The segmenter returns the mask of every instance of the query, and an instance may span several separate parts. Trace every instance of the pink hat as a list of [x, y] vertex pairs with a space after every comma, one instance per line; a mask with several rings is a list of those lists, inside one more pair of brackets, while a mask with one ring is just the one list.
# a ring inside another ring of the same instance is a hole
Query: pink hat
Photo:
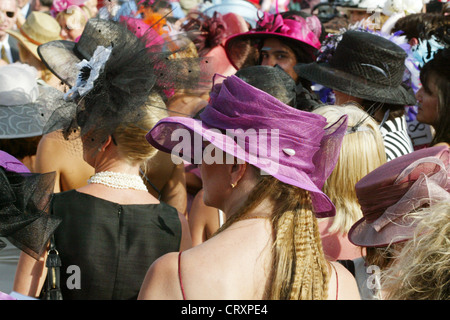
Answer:
[[166, 152], [178, 155], [188, 162], [198, 164], [203, 160], [208, 163], [205, 154], [209, 147], [205, 146], [203, 142], [207, 141], [217, 148], [260, 169], [285, 183], [310, 191], [314, 210], [318, 217], [334, 216], [335, 212], [334, 205], [321, 190], [325, 181], [333, 170], [337, 160], [343, 136], [345, 133], [347, 120], [345, 116], [334, 124], [326, 128], [327, 124], [326, 119], [322, 116], [290, 107], [269, 94], [254, 87], [234, 75], [227, 78], [220, 84], [214, 86], [210, 95], [210, 102], [200, 115], [200, 120], [183, 117], [170, 117], [160, 120], [146, 136], [147, 140], [156, 148]]
[[[272, 14], [265, 12], [263, 17], [257, 21], [257, 27], [247, 32], [235, 35], [228, 38], [225, 44], [225, 49], [229, 59], [236, 69], [240, 69], [245, 63], [249, 55], [253, 54], [254, 45], [251, 40], [263, 39], [271, 37], [294, 41], [298, 46], [311, 55], [311, 62], [315, 60], [315, 51], [321, 47], [319, 39], [322, 29], [320, 21], [316, 16], [309, 16], [305, 18], [298, 15], [292, 15], [288, 18], [283, 18], [283, 14]], [[297, 61], [300, 62], [310, 62], [308, 61]]]
[[204, 57], [209, 57], [208, 63], [211, 69], [216, 73], [226, 76], [232, 75], [237, 71], [227, 57], [224, 47], [225, 42], [228, 37], [232, 35], [248, 31], [248, 26], [244, 18], [234, 13], [228, 13], [223, 15], [218, 12], [216, 12], [210, 17], [200, 12], [192, 11], [187, 17], [187, 21], [181, 28], [185, 31], [198, 33], [193, 41], [197, 49], [199, 56]]
[[432, 205], [439, 201], [450, 199], [450, 185], [449, 181], [450, 169], [450, 152], [448, 147], [442, 146], [422, 149], [395, 159], [379, 167], [360, 180], [355, 186], [358, 199], [364, 216], [353, 225], [348, 235], [350, 241], [355, 245], [367, 247], [382, 247], [409, 239], [413, 234], [415, 227], [413, 221], [408, 218], [407, 214], [425, 205]]

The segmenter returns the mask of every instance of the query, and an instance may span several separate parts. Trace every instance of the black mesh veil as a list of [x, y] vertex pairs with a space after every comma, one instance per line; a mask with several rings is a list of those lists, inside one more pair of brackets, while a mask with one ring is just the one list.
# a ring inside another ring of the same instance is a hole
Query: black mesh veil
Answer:
[[[6, 237], [11, 243], [37, 260], [45, 250], [50, 237], [56, 229], [60, 222], [58, 218], [49, 215], [49, 205], [53, 192], [55, 177], [55, 173], [38, 174], [34, 173], [23, 173], [9, 172], [0, 167], [0, 236]], [[0, 241], [0, 247], [5, 244]]]
[[90, 19], [77, 44], [66, 41], [53, 41], [39, 46], [38, 52], [44, 62], [62, 81], [71, 86], [70, 91], [66, 93], [65, 100], [74, 102], [54, 111], [44, 129], [44, 133], [62, 129], [66, 138], [76, 138], [81, 135], [84, 144], [90, 143], [95, 148], [121, 124], [134, 123], [140, 118], [141, 107], [148, 102], [149, 96], [157, 92], [164, 100], [176, 89], [210, 88], [212, 76], [208, 69], [208, 58], [180, 57], [176, 53], [183, 51], [191, 43], [188, 38], [180, 34], [177, 38], [163, 39], [150, 28], [139, 38], [122, 23], [110, 20]]

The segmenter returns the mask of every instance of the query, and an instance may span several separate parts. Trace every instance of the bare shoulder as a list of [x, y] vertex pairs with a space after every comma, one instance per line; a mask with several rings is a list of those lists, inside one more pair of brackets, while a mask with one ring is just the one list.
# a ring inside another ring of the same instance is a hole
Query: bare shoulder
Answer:
[[356, 281], [354, 277], [343, 265], [338, 262], [330, 262], [335, 269], [337, 273], [338, 278], [336, 281], [336, 275], [333, 269], [332, 274], [330, 281], [330, 288], [331, 292], [336, 293], [336, 288], [338, 291], [338, 300], [360, 300], [360, 296], [358, 287]]
[[178, 252], [174, 252], [163, 255], [152, 264], [148, 270], [140, 291], [138, 298], [140, 300], [169, 300], [182, 299], [181, 290], [178, 277]]

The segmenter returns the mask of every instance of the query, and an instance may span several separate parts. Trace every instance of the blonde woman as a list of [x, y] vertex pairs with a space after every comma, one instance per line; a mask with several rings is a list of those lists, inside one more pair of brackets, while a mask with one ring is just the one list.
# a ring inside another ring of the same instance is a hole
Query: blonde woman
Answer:
[[[91, 19], [74, 48], [65, 47], [60, 53], [67, 58], [75, 56], [73, 50], [86, 43], [84, 37], [91, 40], [88, 45], [98, 44], [91, 60], [82, 60], [92, 68], [103, 66], [93, 83], [76, 83], [63, 99], [66, 103], [53, 114], [47, 125], [50, 130], [61, 130], [67, 139], [80, 138], [83, 146], [83, 159], [96, 170], [83, 187], [55, 194], [50, 207], [53, 216], [61, 218], [61, 223], [53, 236], [61, 259], [61, 291], [64, 299], [73, 300], [77, 299], [118, 300], [136, 299], [147, 269], [157, 258], [166, 253], [186, 249], [191, 246], [188, 224], [182, 213], [154, 196], [144, 182], [141, 171], [146, 174], [150, 168], [144, 166], [158, 151], [146, 142], [145, 133], [153, 127], [160, 115], [156, 114], [163, 103], [160, 92], [170, 86], [160, 87], [155, 79], [161, 75], [161, 70], [154, 70], [165, 60], [163, 52], [158, 52], [150, 59], [145, 43], [124, 26], [114, 21]], [[47, 258], [45, 253], [38, 262], [23, 255], [20, 260], [13, 290], [29, 296], [39, 297], [45, 277], [45, 263]], [[54, 42], [46, 45], [41, 52], [46, 62], [61, 78], [67, 67], [54, 62], [52, 49], [66, 42]], [[102, 34], [107, 34], [116, 40], [114, 46], [106, 48], [101, 45], [105, 39]], [[173, 60], [173, 76], [179, 77], [181, 72], [178, 68], [186, 64]], [[72, 266], [77, 266], [76, 275], [70, 272]], [[87, 90], [83, 96], [79, 95], [81, 89]], [[75, 76], [80, 77], [87, 67]], [[76, 58], [75, 65], [81, 62]]]
[[[201, 171], [203, 183], [203, 198], [205, 205], [221, 209], [226, 216], [226, 222], [212, 238], [186, 251], [164, 255], [150, 267], [140, 292], [140, 299], [358, 299], [359, 295], [355, 281], [349, 272], [338, 263], [327, 261], [323, 253], [316, 217], [334, 215], [334, 207], [328, 198], [320, 189], [326, 175], [334, 165], [345, 126], [345, 117], [325, 132], [326, 122], [322, 116], [292, 108], [235, 76], [230, 76], [212, 89], [210, 102], [197, 120], [183, 117], [171, 117], [161, 120], [147, 135], [148, 141], [157, 148], [179, 155], [180, 140], [174, 139], [176, 134], [185, 134], [184, 138], [207, 139], [189, 154], [185, 144], [182, 157], [194, 162], [197, 154], [202, 153]], [[258, 148], [259, 152], [250, 154], [252, 147]], [[246, 143], [247, 138], [260, 140], [254, 140]], [[270, 130], [270, 136], [264, 136]]]
[[[52, 204], [52, 214], [63, 219], [55, 235], [64, 269], [71, 265], [78, 265], [83, 272], [81, 279], [81, 290], [73, 290], [63, 285], [62, 291], [64, 299], [130, 299], [135, 298], [148, 266], [154, 260], [164, 253], [189, 248], [191, 244], [187, 222], [182, 214], [172, 207], [158, 200], [140, 179], [141, 189], [125, 183], [135, 176], [139, 182], [140, 170], [145, 162], [156, 154], [157, 150], [147, 143], [144, 137], [146, 133], [157, 121], [153, 104], [157, 105], [160, 98], [152, 96], [149, 105], [141, 109], [142, 117], [138, 123], [120, 125], [109, 138], [94, 151], [84, 143], [84, 159], [96, 172], [84, 187], [56, 194]], [[19, 262], [14, 291], [38, 298], [45, 279], [44, 266], [45, 256], [38, 262], [22, 254]], [[111, 248], [119, 247], [122, 241], [130, 241], [126, 250], [122, 254], [127, 257], [122, 266], [115, 271], [117, 277], [128, 281], [114, 288], [115, 277], [108, 272], [98, 272], [99, 266], [105, 268], [111, 265], [115, 259], [120, 259], [113, 250], [110, 255], [103, 251], [104, 241], [108, 241]], [[110, 233], [117, 228], [126, 237], [132, 237], [128, 240], [120, 240]], [[61, 283], [65, 284], [70, 274], [61, 272]], [[115, 187], [112, 182], [122, 180], [123, 188]], [[96, 262], [92, 262], [91, 256], [102, 255]], [[29, 269], [37, 277], [29, 278]], [[108, 183], [108, 172], [114, 179]]]
[[66, 9], [60, 12], [56, 15], [56, 19], [61, 27], [61, 31], [60, 35], [62, 39], [73, 41], [77, 41], [81, 35], [87, 22], [90, 17], [86, 10], [79, 6], [71, 5]]
[[412, 239], [406, 242], [401, 250], [396, 254], [396, 263], [382, 274], [383, 282], [383, 287], [387, 294], [387, 299], [396, 300], [448, 300], [450, 297], [449, 286], [450, 288], [450, 261], [449, 257], [450, 249], [450, 200], [439, 202], [431, 207], [421, 209], [417, 212], [411, 213], [411, 218], [418, 221], [417, 226]]
[[330, 124], [335, 122], [344, 115], [347, 115], [347, 131], [343, 139], [338, 161], [332, 173], [325, 183], [324, 190], [336, 207], [336, 216], [320, 220], [319, 224], [325, 255], [332, 260], [350, 260], [361, 257], [362, 253], [360, 248], [351, 244], [348, 240], [347, 235], [352, 225], [363, 216], [356, 196], [355, 185], [358, 181], [370, 172], [386, 162], [386, 155], [382, 136], [374, 119], [364, 111], [356, 105], [349, 104], [341, 106], [325, 106], [317, 108], [313, 112], [324, 116]]

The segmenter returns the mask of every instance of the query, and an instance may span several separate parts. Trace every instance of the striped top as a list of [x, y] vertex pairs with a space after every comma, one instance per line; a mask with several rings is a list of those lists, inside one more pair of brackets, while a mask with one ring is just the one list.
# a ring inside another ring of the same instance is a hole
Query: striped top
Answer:
[[401, 116], [403, 117], [398, 117], [393, 120], [388, 120], [380, 127], [380, 131], [384, 141], [385, 148], [387, 160], [388, 161], [406, 154], [410, 153], [414, 151], [412, 142], [407, 132], [406, 120], [405, 116]]

